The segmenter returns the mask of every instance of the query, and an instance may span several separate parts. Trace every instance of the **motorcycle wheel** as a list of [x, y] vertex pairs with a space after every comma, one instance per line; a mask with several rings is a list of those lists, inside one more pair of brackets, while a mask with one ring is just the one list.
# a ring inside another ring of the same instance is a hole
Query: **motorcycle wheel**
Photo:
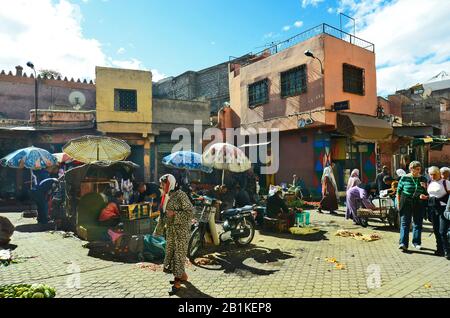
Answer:
[[250, 231], [250, 235], [244, 238], [240, 238], [234, 239], [235, 244], [239, 246], [245, 246], [251, 243], [254, 237], [255, 233], [255, 222], [252, 220], [244, 219], [238, 224], [238, 228], [248, 228]]
[[191, 235], [188, 246], [188, 258], [191, 260], [195, 259], [199, 254], [200, 250], [202, 249], [203, 243], [203, 238], [199, 227], [198, 227], [194, 229], [194, 230], [191, 234]]

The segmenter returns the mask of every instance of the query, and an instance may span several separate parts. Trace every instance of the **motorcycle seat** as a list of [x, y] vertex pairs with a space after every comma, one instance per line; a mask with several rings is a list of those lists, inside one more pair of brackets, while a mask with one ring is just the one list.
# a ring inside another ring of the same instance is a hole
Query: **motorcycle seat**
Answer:
[[249, 212], [253, 210], [253, 206], [249, 205], [241, 208], [237, 208], [229, 209], [222, 211], [222, 215], [226, 217], [229, 216], [234, 216], [240, 213], [245, 212]]

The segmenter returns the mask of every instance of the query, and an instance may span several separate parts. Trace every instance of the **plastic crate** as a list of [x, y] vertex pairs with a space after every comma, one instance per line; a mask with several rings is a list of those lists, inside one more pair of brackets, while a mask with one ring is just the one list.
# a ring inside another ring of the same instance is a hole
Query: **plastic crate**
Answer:
[[133, 204], [131, 205], [124, 205], [120, 206], [120, 214], [122, 219], [125, 220], [135, 220], [150, 217], [151, 213], [151, 205], [149, 204]]
[[123, 223], [124, 228], [124, 232], [131, 235], [148, 234], [152, 234], [155, 228], [157, 223], [156, 220], [149, 218], [143, 218], [145, 219], [129, 220], [125, 220]]

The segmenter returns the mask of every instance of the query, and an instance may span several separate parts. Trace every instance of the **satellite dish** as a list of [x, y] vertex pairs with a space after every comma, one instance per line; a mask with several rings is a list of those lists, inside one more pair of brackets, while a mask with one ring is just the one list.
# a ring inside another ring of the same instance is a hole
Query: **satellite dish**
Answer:
[[78, 91], [73, 91], [69, 96], [69, 101], [73, 108], [73, 109], [78, 110], [79, 110], [84, 106], [86, 102], [86, 98], [84, 94]]

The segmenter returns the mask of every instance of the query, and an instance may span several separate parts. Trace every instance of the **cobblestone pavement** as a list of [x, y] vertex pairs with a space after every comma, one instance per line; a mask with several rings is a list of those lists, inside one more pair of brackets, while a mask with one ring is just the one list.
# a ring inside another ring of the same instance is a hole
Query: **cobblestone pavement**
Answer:
[[[426, 224], [423, 236], [423, 250], [403, 253], [397, 249], [398, 233], [380, 222], [370, 222], [371, 226], [365, 229], [355, 226], [343, 217], [343, 211], [338, 217], [312, 212], [313, 225], [321, 229], [317, 234], [301, 235], [257, 233], [251, 247], [240, 250], [232, 244], [219, 248], [215, 255], [216, 263], [199, 267], [190, 264], [186, 267], [191, 282], [175, 296], [168, 295], [170, 277], [159, 269], [141, 268], [138, 264], [120, 262], [89, 256], [89, 250], [83, 247], [84, 242], [74, 237], [65, 237], [59, 232], [34, 232], [34, 220], [22, 219], [20, 213], [3, 213], [18, 227], [10, 243], [18, 246], [13, 252], [20, 262], [6, 267], [0, 267], [0, 284], [41, 282], [54, 286], [57, 290], [57, 297], [183, 297], [217, 297], [234, 298], [273, 297], [277, 298], [304, 297], [450, 297], [450, 261], [433, 255], [435, 244], [430, 225]], [[383, 236], [381, 240], [370, 242], [335, 236], [337, 229], [346, 229], [364, 234], [377, 233]], [[340, 269], [325, 260], [330, 257], [334, 258], [345, 267]], [[80, 272], [78, 289], [76, 277], [71, 273], [78, 268]]]

